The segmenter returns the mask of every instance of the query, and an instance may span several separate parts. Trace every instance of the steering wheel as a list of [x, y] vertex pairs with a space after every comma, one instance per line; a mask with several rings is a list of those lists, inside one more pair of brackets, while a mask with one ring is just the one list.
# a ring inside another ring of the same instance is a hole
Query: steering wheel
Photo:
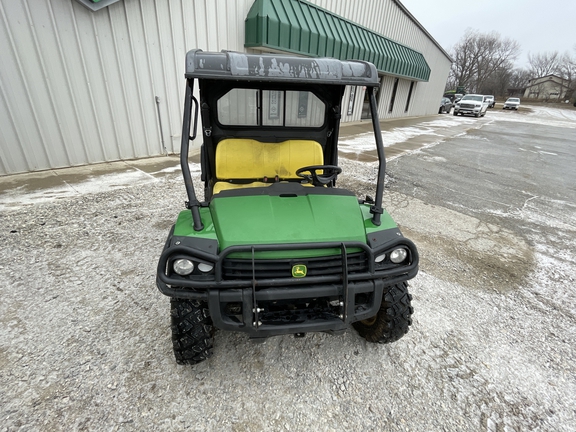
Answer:
[[[342, 171], [341, 167], [330, 165], [316, 165], [314, 166], [309, 166], [303, 167], [298, 169], [295, 174], [300, 177], [310, 182], [315, 186], [323, 186], [328, 184], [337, 178], [337, 177]], [[318, 171], [322, 171], [322, 174], [319, 174]]]

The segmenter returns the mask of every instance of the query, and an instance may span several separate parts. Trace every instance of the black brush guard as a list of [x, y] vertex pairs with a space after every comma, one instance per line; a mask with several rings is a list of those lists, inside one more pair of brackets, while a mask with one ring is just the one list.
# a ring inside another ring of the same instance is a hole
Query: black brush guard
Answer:
[[[385, 287], [413, 278], [418, 272], [418, 253], [411, 240], [401, 237], [374, 250], [363, 242], [335, 242], [295, 244], [231, 246], [216, 256], [184, 245], [171, 245], [170, 236], [158, 263], [157, 286], [164, 295], [178, 298], [199, 300], [207, 302], [214, 325], [219, 329], [243, 332], [254, 338], [277, 335], [316, 332], [339, 332], [345, 330], [350, 323], [373, 317], [379, 309]], [[297, 278], [256, 278], [255, 266], [258, 261], [255, 257], [257, 252], [268, 251], [307, 250], [312, 249], [340, 249], [341, 271], [335, 274]], [[169, 265], [177, 258], [202, 259], [215, 264], [213, 278], [200, 280], [167, 274]], [[239, 253], [248, 253], [251, 257], [253, 277], [249, 279], [225, 279], [223, 267], [228, 256]], [[409, 253], [405, 264], [379, 270], [374, 260], [375, 256], [400, 246], [405, 247]], [[348, 250], [361, 250], [366, 256], [365, 270], [351, 273], [348, 268]], [[308, 308], [296, 308], [290, 313], [270, 312], [269, 307], [277, 303], [286, 304], [290, 302], [315, 305]], [[318, 308], [317, 303], [318, 298], [338, 304], [335, 308]], [[228, 312], [231, 305], [236, 309], [235, 313]]]

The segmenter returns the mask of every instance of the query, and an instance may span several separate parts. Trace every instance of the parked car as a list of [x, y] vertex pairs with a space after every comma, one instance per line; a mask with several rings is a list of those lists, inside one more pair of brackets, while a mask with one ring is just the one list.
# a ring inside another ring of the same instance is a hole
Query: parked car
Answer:
[[444, 96], [441, 100], [439, 109], [438, 113], [440, 114], [445, 113], [450, 113], [451, 109], [452, 109], [453, 105], [452, 101], [448, 98]]
[[503, 109], [509, 109], [518, 110], [518, 109], [520, 105], [520, 99], [518, 98], [508, 98], [504, 104]]
[[495, 99], [494, 95], [487, 95], [486, 94], [485, 99], [488, 103], [488, 108], [493, 108], [495, 105]]
[[463, 96], [461, 100], [457, 102], [454, 108], [453, 115], [456, 116], [459, 114], [463, 115], [466, 114], [473, 115], [476, 117], [484, 116], [488, 107], [488, 104], [485, 100], [485, 96], [477, 94], [468, 94]]

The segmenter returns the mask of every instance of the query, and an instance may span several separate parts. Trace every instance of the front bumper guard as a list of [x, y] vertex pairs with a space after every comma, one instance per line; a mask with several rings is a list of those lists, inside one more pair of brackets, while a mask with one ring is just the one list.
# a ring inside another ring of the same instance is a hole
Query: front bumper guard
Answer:
[[[171, 245], [168, 240], [159, 261], [156, 283], [160, 291], [165, 295], [178, 298], [207, 301], [214, 325], [218, 328], [246, 333], [252, 337], [266, 337], [276, 335], [323, 331], [334, 332], [343, 331], [350, 323], [369, 318], [376, 314], [381, 304], [384, 288], [414, 278], [418, 271], [418, 253], [414, 243], [402, 237], [373, 249], [361, 242], [320, 243], [234, 246], [224, 250], [217, 256], [184, 245]], [[309, 276], [302, 278], [255, 278], [255, 252], [305, 249], [340, 249], [342, 264], [342, 273], [320, 276]], [[306, 319], [280, 325], [261, 323], [259, 315], [262, 311], [258, 304], [266, 302], [320, 298], [338, 298], [340, 302], [340, 313], [332, 316], [310, 316]], [[175, 256], [188, 256], [214, 262], [214, 278], [210, 280], [195, 280], [166, 275], [166, 270], [170, 261]], [[223, 279], [223, 266], [225, 259], [232, 254], [249, 252], [252, 257], [253, 278], [249, 279]], [[385, 251], [393, 249], [401, 245], [409, 251], [408, 264], [383, 270], [377, 269], [374, 258]], [[350, 249], [361, 250], [366, 254], [367, 271], [348, 273], [347, 256]], [[233, 320], [223, 312], [223, 306], [228, 303], [238, 303], [242, 305], [241, 320]], [[357, 294], [370, 294], [371, 301], [359, 307], [354, 303]]]

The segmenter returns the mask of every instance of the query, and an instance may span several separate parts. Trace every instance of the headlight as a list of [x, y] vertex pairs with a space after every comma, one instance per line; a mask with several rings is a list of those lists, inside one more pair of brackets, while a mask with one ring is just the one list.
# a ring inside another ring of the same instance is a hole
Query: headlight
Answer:
[[398, 264], [404, 261], [406, 258], [408, 254], [405, 248], [397, 248], [390, 253], [390, 259], [392, 263]]
[[376, 256], [374, 260], [376, 264], [377, 263], [380, 263], [385, 260], [386, 256], [386, 254], [382, 254], [377, 256]]
[[209, 273], [214, 267], [214, 265], [212, 264], [202, 263], [198, 263], [198, 264], [197, 268], [203, 273]]
[[182, 276], [186, 276], [190, 274], [191, 274], [194, 269], [194, 263], [191, 261], [187, 259], [179, 259], [174, 262], [173, 267], [174, 271], [178, 274]]

